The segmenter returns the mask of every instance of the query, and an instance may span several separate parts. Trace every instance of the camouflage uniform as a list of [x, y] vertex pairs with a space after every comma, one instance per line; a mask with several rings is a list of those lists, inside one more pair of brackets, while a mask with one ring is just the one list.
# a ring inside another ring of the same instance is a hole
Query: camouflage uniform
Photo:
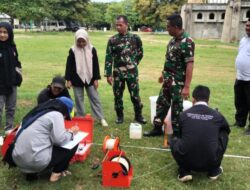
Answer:
[[179, 116], [182, 111], [183, 107], [182, 105], [183, 101], [181, 94], [182, 89], [183, 89], [186, 77], [186, 67], [188, 62], [193, 62], [194, 52], [195, 45], [193, 41], [188, 35], [185, 31], [180, 37], [176, 38], [172, 38], [167, 47], [166, 58], [163, 73], [162, 73], [164, 81], [157, 100], [156, 113], [154, 120], [154, 127], [161, 127], [169, 109], [172, 105], [172, 121], [173, 131], [175, 136], [179, 136], [180, 133], [179, 128]]
[[134, 106], [135, 113], [141, 114], [142, 106], [141, 100], [139, 94], [138, 71], [138, 67], [137, 67], [143, 56], [142, 42], [139, 36], [131, 33], [124, 34], [126, 35], [117, 34], [113, 36], [109, 39], [106, 52], [105, 69], [105, 76], [107, 77], [112, 76], [112, 68], [113, 66], [113, 78], [114, 80], [113, 85], [113, 89], [115, 105], [115, 109], [118, 115], [123, 115], [123, 101], [122, 99], [126, 81], [128, 88], [131, 98], [131, 100]]

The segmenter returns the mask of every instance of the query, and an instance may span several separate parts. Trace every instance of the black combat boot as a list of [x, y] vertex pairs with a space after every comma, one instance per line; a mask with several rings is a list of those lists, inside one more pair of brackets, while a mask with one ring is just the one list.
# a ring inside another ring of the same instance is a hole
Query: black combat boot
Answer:
[[141, 124], [146, 124], [147, 122], [143, 116], [141, 115], [135, 115], [135, 121]]
[[134, 108], [135, 116], [134, 120], [139, 123], [142, 124], [146, 124], [147, 122], [143, 116], [142, 115], [142, 107], [144, 106], [139, 107], [141, 108]]
[[162, 129], [158, 127], [154, 127], [151, 131], [148, 131], [144, 132], [143, 136], [148, 137], [162, 136], [163, 134], [163, 133]]
[[163, 135], [162, 124], [162, 123], [159, 119], [158, 122], [155, 118], [154, 121], [154, 126], [152, 130], [150, 131], [144, 132], [143, 136], [148, 137], [152, 137], [159, 136]]
[[124, 122], [124, 118], [123, 111], [116, 111], [117, 115], [117, 118], [115, 122], [118, 124], [122, 124]]

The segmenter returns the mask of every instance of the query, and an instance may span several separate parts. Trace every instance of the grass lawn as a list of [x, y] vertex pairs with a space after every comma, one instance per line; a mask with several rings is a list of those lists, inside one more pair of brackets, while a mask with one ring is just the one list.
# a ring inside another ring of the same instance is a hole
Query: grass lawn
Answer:
[[[13, 189], [28, 190], [57, 189], [63, 190], [74, 189], [78, 190], [85, 189], [103, 189], [101, 182], [102, 179], [100, 175], [101, 167], [95, 170], [91, 169], [92, 160], [97, 157], [102, 160], [104, 156], [100, 145], [106, 135], [110, 135], [119, 136], [122, 147], [134, 168], [134, 177], [130, 188], [135, 190], [182, 189], [234, 189], [243, 190], [250, 189], [250, 179], [249, 175], [250, 165], [250, 160], [235, 158], [224, 158], [222, 164], [224, 168], [224, 174], [220, 177], [218, 181], [210, 181], [204, 173], [194, 175], [193, 182], [184, 184], [177, 181], [177, 166], [169, 151], [152, 150], [140, 148], [132, 148], [127, 146], [162, 148], [163, 142], [163, 137], [147, 138], [143, 138], [140, 140], [133, 140], [129, 139], [129, 126], [134, 117], [133, 108], [126, 88], [124, 96], [125, 116], [125, 123], [121, 125], [115, 125], [115, 113], [113, 107], [113, 96], [111, 86], [108, 85], [104, 77], [102, 77], [99, 87], [99, 93], [106, 118], [110, 126], [109, 128], [102, 128], [99, 122], [95, 122], [94, 137], [94, 144], [91, 149], [91, 153], [88, 158], [84, 163], [77, 163], [70, 166], [73, 175], [65, 178], [54, 184], [48, 182], [48, 175], [42, 176], [43, 178], [33, 183], [26, 182], [22, 173], [17, 169], [9, 169], [1, 163], [0, 176], [0, 190], [4, 189], [6, 190]], [[73, 45], [74, 34], [66, 32], [58, 33], [26, 33], [18, 32], [14, 35], [23, 69], [24, 79], [22, 86], [18, 90], [18, 101], [15, 122], [19, 123], [24, 115], [36, 104], [36, 98], [39, 91], [50, 83], [52, 78], [56, 74], [64, 74], [66, 60], [69, 48]], [[234, 121], [234, 102], [233, 88], [235, 77], [235, 72], [234, 63], [237, 52], [238, 44], [228, 44], [212, 40], [195, 40], [196, 44], [195, 59], [195, 63], [191, 91], [196, 85], [201, 84], [209, 86], [211, 91], [210, 106], [214, 108], [218, 108], [225, 116], [231, 126]], [[140, 92], [142, 100], [144, 104], [143, 114], [149, 122], [143, 127], [143, 131], [151, 129], [150, 118], [150, 107], [149, 96], [158, 95], [161, 86], [157, 81], [163, 67], [167, 42], [169, 41], [170, 37], [166, 35], [154, 35], [146, 33], [140, 33], [144, 47], [144, 57], [139, 66], [140, 78]], [[229, 145], [226, 154], [250, 156], [249, 142], [249, 137], [244, 136], [242, 129], [232, 128]], [[103, 76], [104, 62], [107, 40], [114, 33], [91, 32], [90, 37], [93, 44], [97, 49], [100, 63], [101, 75]], [[86, 98], [86, 110], [90, 112], [88, 100]], [[73, 95], [72, 89], [70, 93]]]

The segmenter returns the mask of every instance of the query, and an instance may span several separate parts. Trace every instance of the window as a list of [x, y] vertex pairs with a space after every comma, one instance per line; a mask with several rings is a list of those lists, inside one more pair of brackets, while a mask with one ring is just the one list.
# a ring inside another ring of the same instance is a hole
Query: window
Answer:
[[246, 18], [249, 19], [250, 17], [250, 10], [248, 10], [246, 14]]
[[198, 13], [197, 15], [197, 19], [200, 20], [202, 20], [203, 16], [202, 13]]
[[215, 18], [215, 14], [214, 13], [210, 13], [209, 16], [209, 20], [214, 20]]
[[57, 26], [57, 22], [51, 22], [50, 25], [53, 26]]
[[222, 13], [221, 16], [221, 20], [224, 20], [225, 18], [225, 13]]
[[60, 21], [59, 24], [59, 26], [64, 26], [65, 25], [64, 22]]

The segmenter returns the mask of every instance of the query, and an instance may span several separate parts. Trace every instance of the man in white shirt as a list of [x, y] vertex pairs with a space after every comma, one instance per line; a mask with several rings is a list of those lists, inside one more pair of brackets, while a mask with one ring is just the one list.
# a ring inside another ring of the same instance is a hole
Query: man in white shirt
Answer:
[[235, 126], [244, 128], [246, 124], [247, 120], [247, 117], [249, 117], [249, 124], [248, 128], [245, 133], [246, 135], [250, 135], [250, 17], [245, 26], [246, 34], [246, 36], [241, 39], [239, 47], [238, 53], [235, 64], [237, 72], [236, 75], [236, 79], [234, 87], [235, 103], [236, 112], [235, 117], [236, 123], [235, 121]]

